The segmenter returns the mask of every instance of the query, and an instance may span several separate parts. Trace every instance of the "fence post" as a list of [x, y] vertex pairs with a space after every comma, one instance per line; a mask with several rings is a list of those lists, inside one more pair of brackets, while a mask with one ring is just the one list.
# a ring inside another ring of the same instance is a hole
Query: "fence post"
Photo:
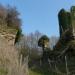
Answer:
[[65, 56], [65, 58], [66, 70], [67, 75], [69, 75], [68, 65], [67, 60], [67, 56]]

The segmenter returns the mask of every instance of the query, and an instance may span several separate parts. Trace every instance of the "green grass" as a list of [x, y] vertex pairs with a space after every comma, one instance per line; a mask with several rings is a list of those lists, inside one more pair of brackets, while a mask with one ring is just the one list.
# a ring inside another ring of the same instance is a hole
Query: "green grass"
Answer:
[[0, 75], [7, 75], [8, 71], [7, 73], [7, 70], [2, 69], [4, 68], [0, 68]]
[[52, 72], [44, 71], [45, 70], [41, 71], [37, 70], [38, 71], [34, 71], [30, 69], [29, 71], [29, 75], [56, 75]]
[[33, 71], [34, 70], [29, 70], [29, 75], [43, 75], [41, 73]]
[[30, 69], [29, 70], [29, 75], [55, 75], [55, 73], [53, 72], [48, 68], [44, 66], [45, 67], [34, 67]]

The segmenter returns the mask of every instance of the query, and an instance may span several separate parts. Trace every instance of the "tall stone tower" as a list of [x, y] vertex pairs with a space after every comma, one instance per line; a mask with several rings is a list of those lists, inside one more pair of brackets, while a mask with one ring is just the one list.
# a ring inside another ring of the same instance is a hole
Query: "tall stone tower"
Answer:
[[[63, 9], [62, 8], [58, 14], [59, 24], [60, 36], [61, 38], [62, 34], [66, 32], [65, 36], [68, 37], [73, 38], [71, 39], [75, 39], [75, 6], [72, 6], [70, 11], [66, 11]], [[67, 33], [68, 35], [68, 36], [66, 35]], [[70, 34], [68, 34], [68, 33], [69, 33]]]
[[63, 9], [62, 8], [58, 14], [59, 24], [60, 36], [61, 37], [63, 32], [64, 32], [70, 28], [71, 24], [71, 19], [70, 12], [68, 12]]

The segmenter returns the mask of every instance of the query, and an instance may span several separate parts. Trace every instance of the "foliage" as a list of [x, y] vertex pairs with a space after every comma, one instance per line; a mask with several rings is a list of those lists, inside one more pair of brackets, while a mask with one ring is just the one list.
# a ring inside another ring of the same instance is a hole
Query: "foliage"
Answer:
[[48, 48], [49, 42], [49, 38], [45, 35], [43, 35], [38, 41], [38, 46], [42, 47], [43, 51], [43, 55], [41, 59], [42, 62], [45, 63], [43, 62], [48, 62], [49, 54], [48, 50], [49, 51], [51, 50], [49, 49]]
[[22, 62], [24, 62], [24, 58], [29, 55], [29, 47], [27, 46], [26, 37], [25, 36], [21, 36], [21, 37], [18, 41], [18, 43], [17, 41], [15, 45], [18, 51], [19, 55], [19, 60], [21, 55], [22, 55]]
[[64, 9], [61, 9], [58, 15], [59, 23], [60, 32], [60, 36], [61, 36], [63, 32], [67, 29], [71, 27], [71, 16], [70, 12], [65, 11]]
[[22, 36], [22, 30], [20, 28], [17, 32], [15, 40], [14, 44], [15, 42], [15, 45], [18, 41], [19, 43], [19, 41]]
[[15, 29], [20, 29], [21, 25], [21, 19], [19, 17], [20, 14], [19, 13], [16, 8], [17, 7], [12, 7], [10, 6], [6, 7], [2, 5], [0, 5], [0, 26], [5, 26], [3, 27], [7, 26]]
[[38, 48], [38, 40], [41, 35], [41, 33], [39, 33], [38, 31], [33, 34], [32, 33], [26, 36], [27, 35], [22, 36], [19, 40], [20, 41], [16, 42], [16, 45], [18, 49], [20, 54], [21, 54], [25, 57], [27, 55], [29, 55], [29, 58], [32, 59], [39, 59], [42, 55], [42, 50], [39, 46]]
[[38, 42], [38, 46], [42, 47], [44, 49], [46, 44], [49, 42], [49, 38], [45, 35], [43, 35], [39, 40]]
[[10, 5], [7, 9], [8, 13], [7, 11], [6, 23], [7, 21], [7, 26], [17, 28], [15, 29], [19, 29], [21, 25], [21, 19], [19, 18], [19, 14], [16, 8], [17, 7], [10, 7]]
[[0, 68], [0, 75], [7, 75], [8, 74], [7, 70], [6, 70], [2, 68]]

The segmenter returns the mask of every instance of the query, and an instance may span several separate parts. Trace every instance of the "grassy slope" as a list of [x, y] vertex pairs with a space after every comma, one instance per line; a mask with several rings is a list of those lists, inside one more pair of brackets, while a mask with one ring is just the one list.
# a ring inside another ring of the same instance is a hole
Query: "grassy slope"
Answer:
[[54, 75], [54, 72], [51, 71], [47, 65], [43, 66], [40, 66], [42, 67], [37, 66], [33, 66], [35, 67], [29, 69], [29, 75]]
[[54, 73], [52, 72], [47, 71], [49, 70], [40, 70], [36, 69], [36, 71], [30, 69], [29, 71], [29, 75], [54, 75]]
[[[66, 75], [67, 74], [66, 69], [66, 65], [65, 61], [63, 62], [59, 62], [57, 65], [58, 71], [59, 69], [58, 74], [52, 71], [55, 71], [51, 69], [50, 71], [50, 68], [49, 70], [47, 66], [41, 67], [37, 67], [37, 66], [29, 70], [29, 75]], [[71, 59], [67, 60], [68, 64], [67, 62], [69, 74], [71, 75], [75, 75], [75, 58], [72, 57]]]

